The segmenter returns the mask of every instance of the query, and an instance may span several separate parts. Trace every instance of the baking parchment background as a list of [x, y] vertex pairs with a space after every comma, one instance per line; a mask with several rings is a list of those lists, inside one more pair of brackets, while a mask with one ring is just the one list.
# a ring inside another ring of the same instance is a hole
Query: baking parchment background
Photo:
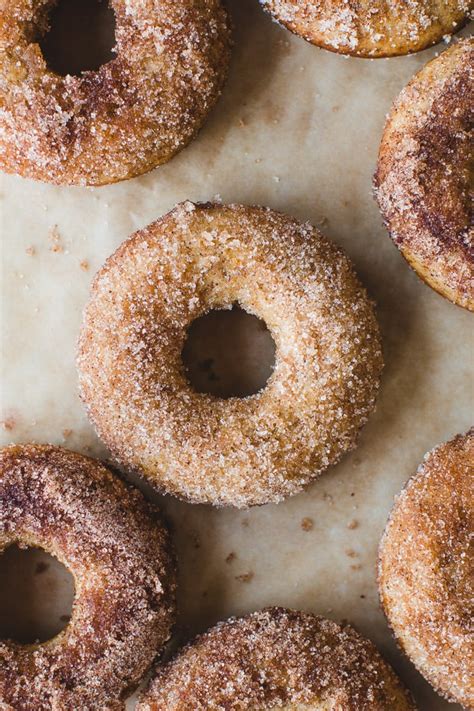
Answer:
[[[78, 397], [74, 357], [81, 315], [93, 274], [112, 251], [133, 231], [148, 224], [183, 199], [264, 204], [312, 222], [348, 252], [378, 308], [386, 363], [377, 410], [361, 436], [359, 447], [300, 495], [285, 502], [241, 512], [186, 505], [168, 497], [159, 500], [174, 529], [179, 559], [179, 638], [184, 639], [223, 618], [273, 604], [309, 610], [338, 620], [347, 619], [377, 644], [414, 692], [422, 711], [460, 708], [441, 701], [396, 649], [378, 604], [375, 576], [377, 546], [394, 496], [420, 463], [426, 450], [468, 428], [472, 421], [474, 340], [472, 315], [448, 303], [419, 281], [388, 238], [372, 195], [371, 181], [385, 115], [400, 89], [442, 46], [408, 57], [374, 61], [346, 58], [315, 48], [273, 23], [254, 0], [229, 0], [235, 43], [230, 74], [223, 96], [197, 139], [170, 163], [140, 178], [103, 188], [58, 188], [10, 176], [1, 178], [1, 443], [36, 441], [57, 443], [94, 456], [108, 456], [86, 419]], [[304, 531], [302, 519], [313, 519], [313, 529]]]

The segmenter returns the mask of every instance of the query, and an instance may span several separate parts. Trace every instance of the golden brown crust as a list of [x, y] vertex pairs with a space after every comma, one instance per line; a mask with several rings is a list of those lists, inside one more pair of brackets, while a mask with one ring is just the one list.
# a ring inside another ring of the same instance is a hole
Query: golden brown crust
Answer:
[[474, 98], [474, 40], [468, 39], [460, 42], [426, 65], [401, 93], [394, 106], [385, 128], [381, 144], [375, 182], [376, 194], [381, 211], [390, 234], [404, 256], [420, 277], [434, 289], [457, 305], [474, 311], [474, 234], [472, 226], [472, 129]]
[[136, 711], [263, 711], [267, 709], [294, 711], [413, 711], [414, 704], [393, 671], [384, 661], [372, 643], [362, 637], [352, 628], [309, 614], [277, 608], [269, 608], [240, 619], [233, 618], [217, 625], [186, 647], [171, 661], [158, 669], [149, 687], [142, 696]]
[[[351, 448], [374, 405], [382, 362], [378, 329], [373, 310], [346, 257], [313, 227], [268, 209], [239, 206], [195, 205], [187, 202], [131, 237], [111, 256], [94, 281], [91, 298], [85, 310], [78, 355], [81, 394], [98, 433], [121, 464], [145, 476], [151, 485], [192, 501], [242, 507], [280, 500], [296, 492]], [[251, 397], [222, 400], [193, 390], [186, 377], [181, 354], [190, 322], [212, 309], [229, 308], [235, 303], [265, 321], [276, 343], [276, 367], [265, 388]]]
[[397, 499], [380, 545], [379, 572], [379, 586], [382, 605], [396, 637], [402, 648], [425, 677], [440, 693], [470, 709], [474, 709], [474, 553], [472, 543], [474, 531], [474, 427], [465, 435], [460, 435], [427, 454], [423, 463]]
[[47, 12], [53, 0], [4, 0], [0, 10], [0, 168], [23, 176], [59, 184], [106, 184], [140, 175], [167, 161], [194, 137], [220, 93], [227, 71], [230, 41], [227, 16], [219, 0], [145, 0], [135, 3], [128, 0], [110, 0], [116, 19], [116, 58], [94, 71], [88, 71], [79, 76], [60, 76], [48, 70], [36, 39], [47, 27]]
[[57, 557], [74, 575], [76, 592], [71, 621], [59, 635], [46, 643], [35, 645], [20, 645], [7, 640], [0, 640], [0, 707], [9, 711], [88, 711], [124, 709], [124, 698], [137, 684], [169, 637], [174, 614], [174, 565], [168, 535], [151, 508], [138, 491], [127, 486], [98, 462], [58, 447], [33, 445], [7, 447], [0, 452], [0, 553], [11, 544], [40, 547]]
[[472, 14], [474, 3], [469, 0], [358, 0], [260, 0], [264, 8], [271, 12], [275, 19], [289, 30], [301, 36], [311, 43], [338, 53], [362, 57], [376, 58], [403, 55], [421, 50], [456, 32]]

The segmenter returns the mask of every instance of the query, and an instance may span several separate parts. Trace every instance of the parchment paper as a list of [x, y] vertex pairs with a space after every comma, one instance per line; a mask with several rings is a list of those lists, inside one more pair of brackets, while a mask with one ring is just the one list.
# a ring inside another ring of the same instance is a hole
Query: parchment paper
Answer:
[[426, 451], [472, 424], [473, 316], [447, 302], [417, 280], [386, 235], [370, 189], [384, 117], [400, 88], [440, 47], [409, 57], [375, 61], [348, 59], [317, 49], [279, 27], [264, 14], [256, 0], [231, 0], [229, 4], [235, 27], [235, 44], [231, 72], [224, 94], [196, 141], [167, 165], [141, 178], [105, 188], [57, 188], [4, 175], [1, 182], [2, 362], [0, 443], [36, 441], [57, 443], [99, 457], [108, 456], [87, 421], [77, 395], [74, 355], [81, 314], [92, 276], [104, 260], [133, 230], [144, 226], [183, 199], [208, 200], [219, 196], [225, 202], [260, 203], [313, 222], [347, 251], [378, 307], [386, 361], [378, 409], [363, 432], [358, 449], [301, 495], [286, 502], [241, 512], [186, 505], [167, 497], [160, 501], [174, 528], [180, 567], [178, 638], [184, 639], [231, 614], [242, 614], [269, 604], [290, 606], [349, 621], [376, 643], [415, 693], [422, 711], [440, 711], [448, 708], [397, 651], [379, 608], [375, 579], [376, 548], [395, 494], [417, 467]]

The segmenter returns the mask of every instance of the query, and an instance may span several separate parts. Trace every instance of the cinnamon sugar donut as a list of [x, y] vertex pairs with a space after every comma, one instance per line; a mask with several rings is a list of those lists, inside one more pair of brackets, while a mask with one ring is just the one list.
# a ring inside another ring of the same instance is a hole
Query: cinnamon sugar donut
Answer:
[[95, 71], [87, 71], [78, 76], [61, 76], [48, 69], [37, 40], [48, 30], [48, 12], [54, 0], [5, 0], [0, 11], [0, 168], [8, 172], [58, 184], [102, 185], [137, 176], [167, 161], [194, 137], [220, 93], [227, 70], [229, 55], [229, 31], [226, 14], [219, 0], [144, 0], [135, 3], [128, 0], [110, 0], [116, 19], [116, 57]]
[[460, 435], [427, 454], [423, 463], [397, 499], [380, 545], [379, 582], [381, 601], [389, 622], [400, 645], [418, 669], [440, 694], [470, 709], [474, 709], [474, 503], [474, 427], [465, 435]]
[[328, 711], [333, 708], [348, 711], [409, 711], [415, 708], [410, 697], [390, 667], [381, 657], [373, 644], [362, 637], [352, 628], [309, 614], [276, 608], [269, 608], [240, 619], [232, 618], [216, 626], [189, 645], [170, 662], [158, 669], [150, 686], [142, 696], [136, 711], [246, 711], [250, 709], [284, 711]]
[[474, 39], [461, 41], [427, 64], [401, 93], [392, 110], [383, 134], [375, 180], [376, 194], [381, 211], [392, 238], [408, 262], [422, 279], [435, 290], [456, 304], [474, 311], [474, 241], [472, 203], [472, 137], [474, 94]]
[[[96, 276], [85, 312], [78, 353], [80, 392], [96, 430], [121, 465], [143, 476], [154, 486], [193, 502], [242, 507], [280, 500], [295, 493], [355, 445], [359, 431], [374, 407], [382, 363], [378, 329], [373, 310], [346, 257], [313, 227], [265, 208], [185, 202], [142, 231], [137, 232], [114, 253]], [[264, 389], [249, 397], [222, 399], [194, 390], [187, 379], [181, 355], [190, 323], [213, 309], [229, 309], [235, 304], [264, 320], [276, 344], [276, 366]]]
[[472, 14], [474, 3], [470, 0], [409, 0], [360, 0], [356, 3], [349, 0], [260, 0], [264, 8], [268, 10], [280, 24], [314, 44], [338, 53], [363, 57], [385, 57], [403, 55], [421, 50], [440, 41], [460, 28]]
[[0, 452], [0, 553], [12, 544], [40, 547], [58, 558], [74, 576], [76, 592], [71, 621], [59, 635], [42, 644], [21, 645], [8, 640], [0, 640], [0, 708], [9, 711], [76, 711], [121, 710], [125, 708], [123, 700], [137, 684], [169, 637], [174, 614], [174, 565], [167, 534], [140, 493], [128, 487], [98, 462], [58, 447], [27, 445], [7, 447]]

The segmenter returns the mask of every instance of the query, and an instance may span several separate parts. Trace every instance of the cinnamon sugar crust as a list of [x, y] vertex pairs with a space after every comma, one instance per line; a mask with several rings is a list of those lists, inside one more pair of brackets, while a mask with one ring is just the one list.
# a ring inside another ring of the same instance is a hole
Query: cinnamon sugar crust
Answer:
[[468, 18], [473, 16], [474, 3], [469, 0], [375, 0], [267, 0], [260, 0], [263, 7], [268, 10], [280, 24], [314, 44], [338, 53], [362, 57], [388, 57], [416, 52], [436, 43], [461, 28]]
[[87, 71], [78, 76], [60, 76], [47, 68], [38, 40], [48, 29], [48, 12], [54, 0], [6, 0], [0, 10], [0, 168], [7, 172], [58, 184], [102, 185], [137, 176], [167, 161], [194, 137], [219, 95], [227, 72], [230, 50], [230, 34], [227, 16], [219, 0], [109, 0], [116, 19], [116, 57], [95, 71]]
[[[120, 465], [145, 477], [151, 485], [192, 502], [241, 507], [278, 501], [297, 492], [356, 444], [357, 435], [374, 407], [382, 363], [379, 334], [374, 311], [346, 256], [311, 226], [265, 208], [240, 206], [200, 205], [185, 202], [122, 244], [96, 276], [84, 314], [77, 359], [81, 395], [92, 423]], [[222, 399], [194, 391], [187, 379], [181, 356], [189, 324], [210, 310], [231, 308], [236, 304], [265, 321], [276, 345], [276, 366], [265, 388], [251, 397]]]
[[409, 263], [421, 278], [435, 290], [457, 305], [474, 311], [474, 238], [472, 204], [472, 138], [474, 95], [474, 39], [461, 41], [427, 64], [404, 89], [395, 103], [385, 128], [381, 144], [375, 183], [376, 195], [384, 220], [393, 240]]
[[474, 546], [474, 427], [467, 434], [458, 436], [428, 453], [418, 471], [397, 498], [380, 545], [379, 570], [379, 587], [382, 606], [399, 644], [418, 669], [439, 693], [469, 709], [474, 709]]
[[0, 707], [6, 711], [70, 711], [124, 710], [124, 700], [138, 683], [168, 639], [175, 612], [174, 594], [175, 582], [174, 562], [167, 533], [154, 512], [138, 491], [127, 486], [98, 462], [61, 448], [43, 445], [8, 446], [0, 452], [0, 553], [12, 544], [40, 547], [58, 558], [74, 576], [76, 592], [70, 623], [59, 635], [42, 644], [23, 645], [7, 640], [0, 640]]
[[415, 709], [412, 700], [390, 667], [381, 657], [373, 644], [359, 635], [354, 629], [313, 615], [277, 608], [269, 608], [240, 619], [232, 618], [215, 626], [186, 647], [170, 662], [158, 668], [151, 683], [138, 704], [137, 711], [262, 711], [269, 709], [280, 711], [405, 711]]

